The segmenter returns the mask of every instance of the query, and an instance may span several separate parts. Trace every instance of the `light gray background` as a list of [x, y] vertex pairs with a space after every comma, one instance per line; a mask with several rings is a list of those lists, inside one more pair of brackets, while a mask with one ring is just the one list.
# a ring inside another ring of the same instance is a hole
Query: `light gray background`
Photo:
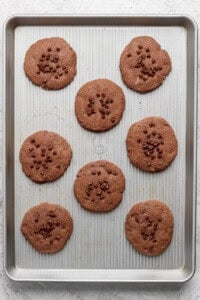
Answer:
[[[0, 237], [0, 299], [56, 299], [134, 299], [166, 299], [170, 297], [172, 299], [200, 299], [200, 257], [199, 253], [200, 241], [200, 235], [198, 232], [200, 228], [200, 218], [197, 217], [197, 270], [195, 275], [191, 281], [183, 285], [178, 286], [172, 285], [161, 285], [163, 286], [142, 284], [143, 285], [101, 284], [61, 284], [27, 283], [16, 283], [6, 278], [2, 268], [3, 264], [2, 229], [2, 204], [1, 206], [2, 197], [0, 193], [0, 224], [1, 228]], [[163, 14], [190, 14], [200, 25], [200, 0], [193, 1], [191, 0], [184, 0], [180, 1], [176, 0], [151, 0], [99, 0], [101, 1], [93, 0], [54, 0], [50, 1], [44, 0], [36, 0], [31, 2], [30, 0], [17, 0], [19, 1], [10, 0], [4, 1], [0, 0], [1, 8], [1, 13], [0, 17], [1, 27], [6, 18], [11, 14], [38, 13], [71, 13], [75, 14], [86, 13], [138, 13], [149, 14], [154, 13]], [[198, 207], [197, 216], [199, 212], [200, 198], [200, 189], [198, 189]], [[2, 52], [2, 30], [0, 36], [0, 52]], [[0, 159], [0, 181], [2, 178], [2, 162]], [[0, 146], [2, 143], [2, 131], [0, 131]], [[0, 82], [0, 88], [2, 91], [2, 79]], [[0, 130], [2, 130], [2, 126], [0, 123]], [[2, 123], [2, 117], [0, 120]]]

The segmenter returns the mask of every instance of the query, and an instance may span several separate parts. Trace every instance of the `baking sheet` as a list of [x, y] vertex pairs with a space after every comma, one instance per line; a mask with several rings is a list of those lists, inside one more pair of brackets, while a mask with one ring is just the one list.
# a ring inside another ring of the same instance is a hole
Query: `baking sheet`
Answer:
[[[191, 20], [184, 17], [132, 17], [128, 16], [114, 17], [39, 17], [35, 16], [29, 17], [18, 16], [7, 22], [6, 33], [6, 80], [5, 99], [6, 103], [5, 116], [6, 159], [5, 204], [5, 270], [10, 277], [17, 280], [86, 281], [184, 281], [193, 275], [195, 263], [195, 201], [196, 110], [196, 26]], [[128, 129], [133, 122], [150, 115], [165, 117], [174, 129], [179, 143], [178, 156], [169, 168], [159, 174], [150, 174], [142, 172], [131, 165], [126, 155], [125, 140]], [[76, 51], [78, 60], [76, 77], [68, 87], [58, 91], [46, 91], [32, 84], [25, 76], [23, 70], [24, 55], [29, 46], [40, 38], [59, 36], [67, 40]], [[172, 62], [172, 71], [161, 87], [150, 93], [143, 95], [128, 89], [121, 80], [119, 69], [119, 59], [122, 51], [132, 38], [141, 35], [149, 35], [155, 38], [170, 55]], [[124, 220], [129, 209], [137, 202], [148, 199], [159, 199], [165, 202], [173, 211], [175, 223], [173, 239], [169, 248], [160, 257], [145, 257], [136, 252], [125, 238], [124, 229]], [[126, 178], [126, 187], [121, 205], [109, 214], [93, 214], [81, 208], [73, 194], [73, 183], [79, 168], [88, 162], [103, 159], [116, 163], [123, 171]], [[126, 100], [126, 108], [121, 123], [111, 130], [100, 134], [86, 131], [77, 123], [74, 112], [74, 103], [76, 92], [83, 83], [98, 78], [109, 78], [122, 87]], [[26, 137], [37, 130], [47, 130], [57, 132], [68, 140], [74, 152], [71, 164], [64, 176], [53, 183], [40, 185], [31, 182], [22, 171], [18, 156], [21, 144]], [[42, 255], [33, 249], [20, 233], [20, 224], [25, 213], [30, 207], [44, 201], [55, 202], [67, 208], [73, 217], [74, 229], [72, 236], [63, 250], [54, 255]]]

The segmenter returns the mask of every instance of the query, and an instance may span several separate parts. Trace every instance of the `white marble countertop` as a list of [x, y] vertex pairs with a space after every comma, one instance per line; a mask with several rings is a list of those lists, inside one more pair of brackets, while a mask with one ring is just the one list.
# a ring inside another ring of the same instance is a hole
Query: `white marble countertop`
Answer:
[[[71, 284], [59, 283], [55, 284], [39, 283], [17, 283], [12, 281], [7, 278], [3, 271], [3, 228], [2, 205], [2, 193], [0, 190], [0, 299], [55, 299], [106, 299], [162, 299], [191, 299], [200, 300], [200, 206], [200, 184], [198, 176], [197, 223], [197, 257], [196, 272], [193, 278], [188, 282], [182, 285], [156, 285], [142, 284], [138, 285], [130, 284], [126, 285], [120, 284], [96, 284], [92, 283], [88, 284]], [[14, 14], [36, 13], [45, 14], [59, 14], [104, 13], [153, 14], [187, 14], [193, 17], [200, 26], [200, 0], [100, 0], [32, 0], [34, 1], [26, 0], [0, 0], [1, 8], [0, 21], [2, 29], [3, 23], [8, 16]], [[0, 149], [2, 150], [2, 118], [0, 116]], [[2, 61], [2, 50], [3, 42], [1, 29], [0, 36], [0, 58]], [[0, 181], [2, 181], [2, 162], [0, 159]], [[198, 60], [199, 72], [200, 70], [200, 52], [199, 50]], [[198, 173], [200, 170], [200, 164], [198, 159]], [[2, 106], [0, 105], [0, 113], [2, 117]], [[0, 84], [1, 91], [3, 83], [1, 79]], [[198, 150], [200, 150], [200, 145], [198, 139]], [[199, 88], [198, 94], [200, 94]], [[200, 122], [198, 127], [200, 128]]]

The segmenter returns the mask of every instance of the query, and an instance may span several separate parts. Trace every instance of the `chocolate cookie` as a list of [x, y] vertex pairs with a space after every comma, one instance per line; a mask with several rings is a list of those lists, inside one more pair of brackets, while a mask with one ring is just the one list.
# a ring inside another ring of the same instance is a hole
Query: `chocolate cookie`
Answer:
[[76, 96], [75, 105], [75, 112], [77, 119], [81, 126], [89, 130], [98, 132], [107, 130], [113, 127], [120, 122], [122, 117], [125, 105], [125, 100], [123, 92], [121, 88], [113, 82], [107, 79], [99, 79], [88, 82], [81, 87]]
[[24, 66], [24, 70], [26, 75], [33, 83], [42, 87], [46, 89], [55, 90], [60, 89], [66, 86], [73, 80], [76, 73], [76, 53], [72, 48], [64, 39], [57, 37], [50, 38], [46, 38], [38, 41], [30, 46], [25, 56]]
[[160, 117], [147, 117], [131, 125], [129, 129], [126, 141], [128, 156], [131, 162], [137, 167], [138, 167], [144, 171], [155, 172], [163, 170], [169, 166], [177, 154], [178, 144], [175, 134], [172, 128], [166, 120]]
[[59, 205], [45, 202], [33, 207], [27, 211], [23, 219], [21, 226], [21, 231], [28, 242], [38, 251], [42, 253], [47, 253], [51, 254], [60, 251], [65, 245], [67, 241], [70, 237], [72, 233], [73, 228], [73, 224], [72, 219], [68, 211], [64, 208]]
[[54, 132], [42, 131], [38, 131], [27, 138], [23, 143], [20, 152], [20, 161], [22, 165], [22, 169], [27, 176], [32, 180], [39, 183], [51, 182], [62, 176], [69, 165], [71, 160], [72, 155], [72, 151], [70, 146], [66, 140], [62, 137]]
[[150, 200], [138, 203], [132, 207], [128, 214], [126, 218], [125, 227], [125, 233], [127, 238], [135, 249], [139, 252], [145, 255], [152, 256], [159, 255], [164, 252], [170, 243], [172, 238], [173, 232], [173, 228], [174, 224], [172, 212], [170, 210], [167, 205], [160, 201], [156, 200]]
[[122, 194], [125, 188], [125, 178], [120, 168], [115, 165], [114, 164], [104, 160], [92, 162], [87, 164], [80, 169], [77, 175], [74, 185], [74, 192], [77, 199], [80, 203], [82, 207], [90, 211], [95, 212], [107, 212], [112, 210], [118, 206], [122, 199]]
[[165, 50], [161, 49], [160, 45], [151, 37], [147, 36], [141, 36], [133, 39], [125, 48], [121, 55], [120, 62], [120, 69], [123, 81], [130, 88], [141, 93], [149, 92], [149, 91], [153, 90], [162, 84], [166, 77], [171, 71], [171, 62], [170, 58], [168, 54]]

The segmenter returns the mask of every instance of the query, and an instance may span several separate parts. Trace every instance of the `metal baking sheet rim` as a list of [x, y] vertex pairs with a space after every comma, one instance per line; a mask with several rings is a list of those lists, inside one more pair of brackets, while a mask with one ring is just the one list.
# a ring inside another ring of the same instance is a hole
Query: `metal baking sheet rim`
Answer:
[[[97, 15], [75, 15], [70, 14], [66, 15], [13, 15], [7, 18], [4, 24], [3, 31], [3, 62], [4, 78], [5, 82], [3, 86], [3, 116], [4, 120], [3, 125], [3, 161], [5, 161], [3, 168], [3, 203], [4, 225], [4, 270], [6, 275], [11, 279], [15, 281], [30, 281], [53, 282], [113, 282], [140, 283], [144, 282], [155, 283], [183, 283], [191, 279], [195, 273], [196, 261], [196, 195], [197, 157], [197, 143], [196, 139], [197, 135], [197, 46], [197, 35], [198, 31], [196, 22], [189, 15], [143, 15]], [[24, 276], [24, 270], [16, 267], [14, 262], [12, 266], [8, 264], [8, 237], [7, 230], [9, 230], [7, 224], [8, 220], [6, 199], [7, 199], [8, 184], [7, 173], [8, 163], [6, 151], [8, 147], [7, 142], [7, 136], [10, 132], [7, 131], [6, 115], [9, 97], [12, 95], [12, 91], [8, 89], [9, 85], [7, 75], [7, 60], [8, 56], [7, 47], [7, 30], [10, 23], [15, 22], [14, 29], [18, 24], [23, 25], [23, 21], [26, 20], [26, 25], [39, 21], [41, 25], [47, 24], [49, 20], [55, 19], [56, 21], [69, 18], [73, 18], [77, 21], [84, 19], [98, 20], [119, 19], [136, 19], [139, 25], [142, 25], [142, 18], [146, 20], [145, 26], [150, 25], [159, 25], [159, 20], [165, 20], [168, 26], [173, 19], [173, 25], [176, 25], [176, 20], [182, 23], [187, 22], [192, 29], [194, 37], [193, 61], [193, 85], [192, 89], [194, 101], [193, 137], [194, 136], [192, 152], [193, 161], [192, 186], [192, 237], [192, 255], [191, 253], [192, 264], [188, 266], [186, 264], [180, 269], [176, 270], [177, 278], [173, 278], [174, 274], [174, 270], [137, 270], [137, 277], [134, 273], [135, 270], [114, 270], [110, 269], [106, 270], [67, 269], [68, 277], [65, 272], [59, 269], [47, 269], [45, 276], [38, 277], [39, 274], [37, 269], [33, 270], [29, 270], [30, 276]], [[59, 276], [55, 275], [59, 272]]]

